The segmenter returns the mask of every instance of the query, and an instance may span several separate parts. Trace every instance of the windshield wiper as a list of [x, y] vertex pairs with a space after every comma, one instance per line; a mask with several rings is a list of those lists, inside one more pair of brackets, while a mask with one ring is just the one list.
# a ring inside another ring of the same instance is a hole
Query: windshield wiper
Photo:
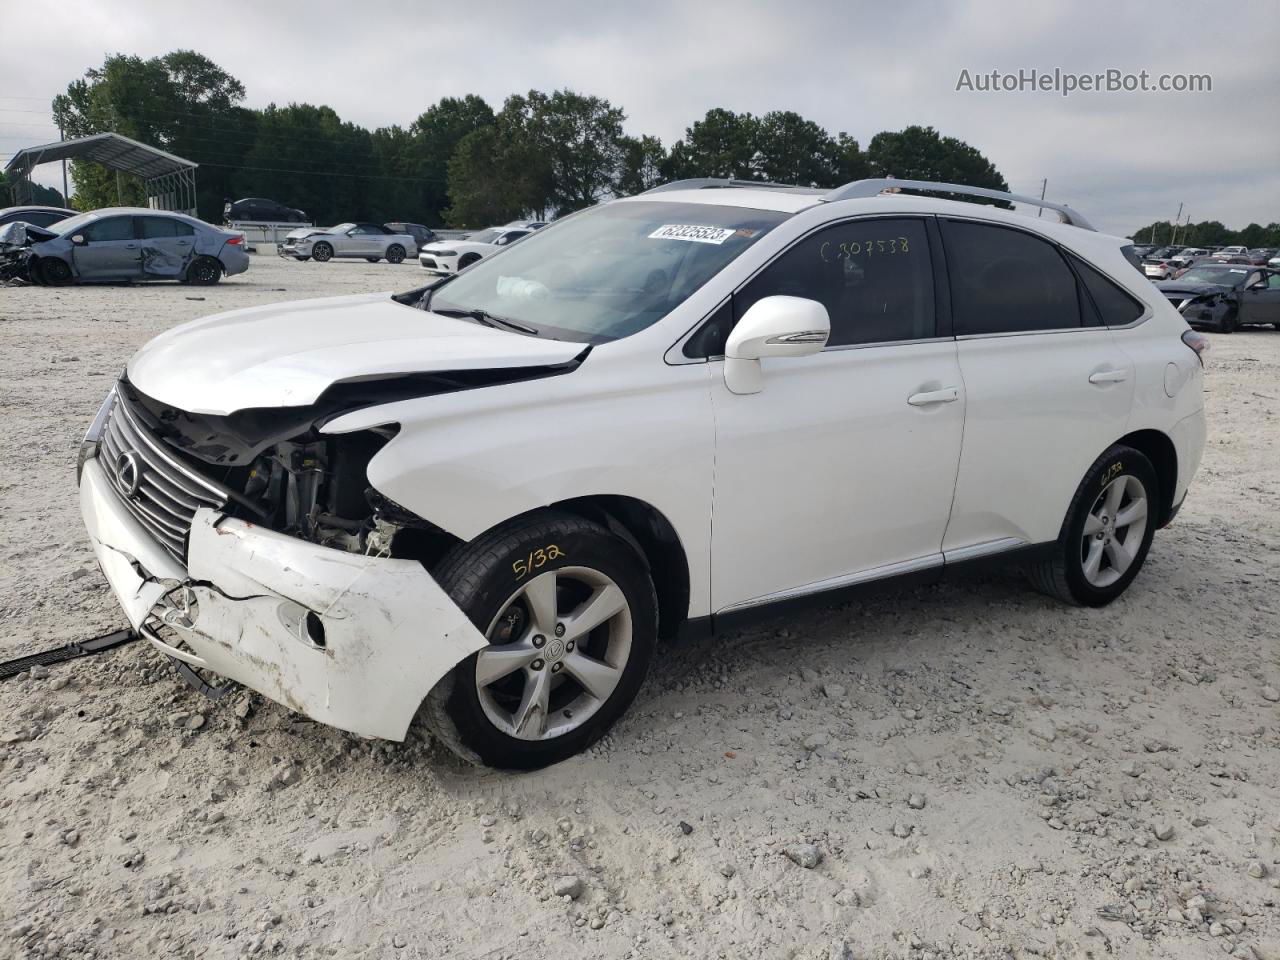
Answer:
[[471, 319], [486, 326], [497, 328], [504, 328], [529, 335], [538, 336], [538, 329], [500, 316], [489, 313], [483, 309], [475, 308], [469, 309], [439, 308], [431, 311], [444, 316]]

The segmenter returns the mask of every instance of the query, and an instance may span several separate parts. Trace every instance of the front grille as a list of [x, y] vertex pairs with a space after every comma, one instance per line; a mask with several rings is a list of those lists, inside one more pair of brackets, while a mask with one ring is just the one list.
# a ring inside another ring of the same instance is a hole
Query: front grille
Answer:
[[229, 502], [225, 491], [217, 484], [203, 477], [176, 455], [166, 450], [137, 409], [121, 391], [117, 391], [116, 400], [111, 409], [98, 455], [104, 472], [121, 501], [162, 546], [180, 562], [185, 563], [186, 543], [196, 510], [203, 506], [221, 510]]

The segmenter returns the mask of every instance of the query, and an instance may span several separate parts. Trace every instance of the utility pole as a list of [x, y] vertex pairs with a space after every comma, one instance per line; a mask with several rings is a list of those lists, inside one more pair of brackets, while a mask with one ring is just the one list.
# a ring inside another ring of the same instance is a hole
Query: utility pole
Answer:
[[1170, 246], [1176, 243], [1177, 226], [1180, 220], [1183, 207], [1183, 203], [1180, 202], [1177, 215], [1175, 217], [1170, 242]]
[[[1042, 189], [1040, 199], [1043, 202], [1045, 198], [1047, 187], [1047, 178], [1042, 178]], [[1038, 217], [1043, 217], [1043, 206], [1039, 208]]]
[[[64, 157], [61, 162], [63, 189], [63, 207], [69, 207], [69, 199], [67, 175], [67, 162]], [[59, 121], [59, 127], [60, 141], [65, 141], [65, 136], [62, 124]]]

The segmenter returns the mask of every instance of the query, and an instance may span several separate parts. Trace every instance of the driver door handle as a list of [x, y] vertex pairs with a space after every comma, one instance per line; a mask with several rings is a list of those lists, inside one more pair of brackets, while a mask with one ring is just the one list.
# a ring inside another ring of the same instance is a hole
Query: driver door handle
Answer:
[[956, 401], [959, 395], [958, 388], [954, 387], [948, 387], [937, 390], [918, 393], [912, 395], [907, 398], [908, 404], [914, 406], [924, 406], [941, 403], [948, 403]]

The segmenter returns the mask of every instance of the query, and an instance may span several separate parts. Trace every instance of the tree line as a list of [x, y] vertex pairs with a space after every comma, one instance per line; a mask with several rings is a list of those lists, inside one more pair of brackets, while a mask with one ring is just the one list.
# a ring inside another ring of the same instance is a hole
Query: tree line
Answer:
[[[305, 210], [319, 223], [347, 219], [420, 221], [432, 225], [477, 226], [520, 218], [549, 218], [675, 179], [706, 176], [830, 186], [867, 176], [944, 180], [1004, 190], [1008, 186], [994, 165], [973, 146], [920, 125], [875, 135], [865, 149], [846, 132], [835, 134], [789, 110], [757, 115], [715, 108], [693, 123], [669, 149], [655, 136], [626, 134], [624, 110], [605, 99], [568, 90], [513, 94], [496, 110], [479, 96], [443, 97], [407, 125], [369, 129], [342, 119], [331, 107], [299, 103], [255, 109], [244, 106], [245, 86], [204, 55], [181, 49], [158, 58], [111, 54], [53, 100], [53, 114], [69, 138], [111, 130], [198, 162], [197, 203], [199, 216], [217, 222], [225, 199], [263, 195]], [[144, 200], [140, 184], [92, 163], [73, 164], [74, 204], [83, 209]]]
[[1241, 230], [1231, 230], [1218, 221], [1186, 222], [1175, 225], [1168, 221], [1161, 221], [1138, 228], [1130, 236], [1138, 243], [1170, 244], [1175, 243], [1191, 246], [1213, 246], [1243, 245], [1249, 248], [1280, 248], [1280, 222], [1272, 222], [1265, 226], [1253, 222]]

